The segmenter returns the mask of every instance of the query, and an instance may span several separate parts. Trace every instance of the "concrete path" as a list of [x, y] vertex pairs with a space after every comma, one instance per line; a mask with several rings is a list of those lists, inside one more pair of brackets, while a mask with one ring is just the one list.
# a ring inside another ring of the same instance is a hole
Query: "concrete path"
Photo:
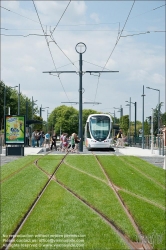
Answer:
[[[154, 150], [152, 154], [150, 149], [144, 149], [136, 147], [128, 147], [122, 148], [118, 147], [120, 148], [115, 148], [115, 151], [95, 151], [95, 154], [110, 155], [120, 155], [137, 156], [161, 168], [163, 168], [164, 162], [164, 156], [158, 154], [158, 150]], [[35, 155], [39, 154], [43, 155], [46, 154], [46, 149], [44, 148], [34, 147], [36, 148], [29, 147], [25, 147], [24, 150], [24, 156], [31, 155]], [[2, 154], [0, 154], [0, 166], [4, 165], [5, 163], [10, 162], [23, 156], [6, 156], [5, 149], [4, 147], [2, 150]], [[92, 152], [87, 150], [84, 146], [83, 152], [79, 153], [82, 154], [91, 154]], [[59, 152], [54, 150], [49, 153], [51, 154], [64, 154], [64, 152]]]

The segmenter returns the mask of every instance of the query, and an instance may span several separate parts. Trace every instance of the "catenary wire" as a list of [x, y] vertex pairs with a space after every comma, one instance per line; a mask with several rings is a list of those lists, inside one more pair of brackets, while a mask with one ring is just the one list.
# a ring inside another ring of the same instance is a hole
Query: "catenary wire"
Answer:
[[120, 39], [124, 29], [128, 20], [132, 10], [135, 3], [135, 0], [134, 1], [128, 15], [124, 25], [122, 29], [116, 42], [114, 46], [112, 51], [111, 52], [111, 53], [108, 58], [104, 66], [102, 72], [104, 70], [107, 64], [115, 49]]
[[[86, 24], [66, 24], [62, 25], [62, 24], [58, 26], [80, 26], [84, 25], [82, 26], [87, 25], [96, 25], [111, 24], [115, 24], [120, 22], [113, 22], [111, 23], [95, 23], [91, 24], [87, 23], [88, 24], [84, 23]], [[39, 22], [29, 18], [25, 16], [13, 11], [2, 6], [0, 6], [0, 8], [2, 8], [13, 13], [23, 17], [37, 23], [39, 23]], [[144, 12], [132, 17], [129, 18], [132, 19], [144, 14], [149, 13], [147, 12], [151, 12], [155, 10], [165, 6], [166, 4], [163, 5], [158, 7], [157, 7], [148, 11]], [[45, 24], [42, 25], [46, 26]]]
[[[114, 46], [112, 51], [111, 52], [111, 53], [108, 58], [102, 70], [103, 72], [107, 64], [115, 49], [119, 41], [123, 31], [128, 20], [132, 10], [135, 3], [135, 0], [134, 1], [128, 15], [123, 27], [120, 33]], [[97, 94], [98, 87], [99, 83], [99, 78], [98, 80], [96, 90], [94, 102], [95, 102]]]
[[[45, 36], [45, 33], [40, 19], [37, 9], [35, 5], [34, 0], [31, 1], [33, 2], [36, 12], [36, 13], [38, 17], [39, 21], [41, 25], [42, 31], [43, 29], [43, 33]], [[52, 55], [49, 45], [46, 35], [45, 37], [46, 41], [50, 54], [53, 61], [54, 66], [57, 72], [57, 69]], [[65, 90], [61, 80], [59, 75], [58, 77], [60, 82], [66, 96], [68, 100], [69, 101], [70, 101], [68, 96]]]
[[51, 33], [51, 36], [55, 30], [60, 22], [67, 9], [71, 2], [71, 0], [70, 0], [64, 11], [59, 20], [55, 27]]

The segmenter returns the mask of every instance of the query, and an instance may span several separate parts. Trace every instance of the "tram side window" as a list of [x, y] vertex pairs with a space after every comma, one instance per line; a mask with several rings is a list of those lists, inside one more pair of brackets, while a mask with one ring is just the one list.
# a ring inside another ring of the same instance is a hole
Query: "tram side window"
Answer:
[[87, 122], [87, 138], [91, 138], [89, 128], [89, 122]]

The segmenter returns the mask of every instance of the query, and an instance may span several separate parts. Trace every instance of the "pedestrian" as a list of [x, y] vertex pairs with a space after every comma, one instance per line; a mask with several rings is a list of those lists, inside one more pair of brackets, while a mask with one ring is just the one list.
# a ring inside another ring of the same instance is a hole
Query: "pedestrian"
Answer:
[[75, 147], [75, 134], [74, 132], [71, 136], [71, 143], [70, 141], [71, 147], [71, 151], [72, 153]]
[[62, 133], [62, 135], [60, 137], [60, 146], [59, 144], [60, 151], [62, 149], [63, 141], [64, 133]]
[[36, 137], [37, 143], [37, 147], [39, 147], [41, 135], [40, 131], [38, 129]]
[[26, 138], [26, 142], [25, 143], [28, 148], [29, 146], [29, 139], [30, 135], [27, 127], [26, 131], [26, 135], [25, 133]]
[[57, 138], [56, 133], [54, 133], [51, 138], [51, 151], [54, 145], [55, 149], [56, 151], [57, 149], [56, 142]]
[[[45, 147], [47, 148], [48, 147], [50, 150], [50, 133], [48, 131], [45, 135]], [[47, 145], [48, 145], [49, 146], [47, 146]]]
[[35, 129], [32, 134], [31, 139], [32, 145], [30, 146], [35, 147], [36, 143], [36, 141], [37, 131]]
[[117, 142], [116, 147], [121, 146], [122, 146], [122, 130], [120, 129], [117, 135]]
[[66, 133], [64, 133], [63, 137], [62, 148], [62, 152], [64, 150], [65, 151], [68, 147], [68, 134]]
[[43, 131], [41, 129], [40, 134], [41, 134], [40, 139], [40, 147], [44, 146], [43, 145], [44, 139], [45, 139], [45, 135]]
[[78, 149], [78, 145], [81, 140], [81, 137], [80, 139], [76, 133], [75, 132], [74, 139], [75, 143], [75, 147], [73, 151], [74, 152], [79, 153]]

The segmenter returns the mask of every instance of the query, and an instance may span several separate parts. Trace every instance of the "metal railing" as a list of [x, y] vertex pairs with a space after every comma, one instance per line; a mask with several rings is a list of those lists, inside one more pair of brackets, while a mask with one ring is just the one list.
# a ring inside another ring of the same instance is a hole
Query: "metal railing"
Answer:
[[[158, 136], [154, 136], [153, 139], [153, 144], [154, 150], [158, 150], [159, 151], [159, 155], [166, 155], [166, 146], [164, 146], [164, 139], [162, 135]], [[127, 143], [129, 146], [138, 147], [142, 148], [142, 137], [136, 137], [136, 141], [134, 136], [131, 136], [127, 138]], [[151, 136], [149, 135], [145, 135], [144, 138], [144, 149], [150, 149], [151, 147]]]

